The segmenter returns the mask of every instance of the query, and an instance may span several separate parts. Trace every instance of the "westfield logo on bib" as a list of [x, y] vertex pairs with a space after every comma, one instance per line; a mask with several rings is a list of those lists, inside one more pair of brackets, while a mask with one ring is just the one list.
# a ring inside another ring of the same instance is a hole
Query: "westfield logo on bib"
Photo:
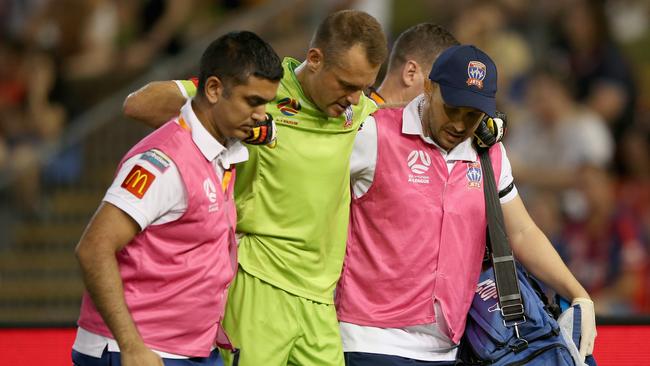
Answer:
[[424, 184], [429, 184], [429, 177], [423, 174], [428, 171], [431, 164], [431, 159], [428, 153], [424, 151], [420, 150], [414, 150], [409, 153], [407, 158], [407, 162], [408, 166], [414, 174], [409, 174], [409, 179], [407, 180], [411, 183]]

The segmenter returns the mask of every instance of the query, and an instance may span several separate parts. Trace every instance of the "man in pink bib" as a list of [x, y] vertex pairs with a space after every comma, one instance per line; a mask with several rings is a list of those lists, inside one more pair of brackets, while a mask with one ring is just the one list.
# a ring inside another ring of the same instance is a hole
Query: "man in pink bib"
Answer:
[[113, 183], [81, 238], [76, 250], [87, 290], [83, 297], [72, 359], [75, 365], [217, 365], [218, 347], [229, 348], [230, 344], [221, 326], [228, 288], [237, 268], [235, 229], [237, 219], [233, 196], [235, 176], [234, 164], [248, 159], [248, 152], [239, 140], [250, 138], [254, 128], [266, 119], [266, 103], [274, 99], [283, 71], [280, 60], [269, 45], [252, 32], [233, 32], [218, 38], [206, 50], [201, 59], [197, 96], [186, 103], [178, 116], [136, 144], [123, 158]]
[[[336, 292], [336, 302], [347, 366], [417, 365], [453, 365], [481, 268], [486, 242], [486, 214], [481, 166], [471, 139], [484, 115], [495, 117], [497, 74], [496, 66], [486, 54], [473, 46], [461, 45], [448, 48], [437, 59], [425, 84], [425, 92], [402, 109], [382, 109], [366, 120], [356, 140], [351, 162], [352, 197], [349, 236], [343, 272]], [[493, 165], [508, 234], [514, 254], [529, 271], [563, 296], [581, 305], [583, 309], [582, 339], [581, 352], [591, 353], [595, 334], [594, 306], [587, 293], [566, 267], [548, 240], [531, 219], [517, 193], [504, 147], [500, 143], [491, 147], [489, 152]]]

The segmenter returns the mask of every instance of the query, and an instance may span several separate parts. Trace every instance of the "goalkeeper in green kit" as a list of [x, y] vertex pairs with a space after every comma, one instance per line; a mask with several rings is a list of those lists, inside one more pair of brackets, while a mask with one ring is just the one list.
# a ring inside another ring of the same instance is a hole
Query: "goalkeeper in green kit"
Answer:
[[[357, 130], [364, 119], [376, 109], [376, 105], [361, 92], [372, 85], [387, 53], [386, 40], [378, 22], [367, 13], [346, 10], [331, 14], [320, 24], [313, 37], [304, 63], [287, 57], [283, 62], [284, 74], [276, 98], [267, 108], [277, 126], [277, 140], [273, 147], [266, 145], [249, 146], [249, 161], [236, 167], [238, 175], [235, 190], [238, 214], [239, 252], [239, 271], [230, 289], [223, 324], [234, 346], [240, 349], [239, 364], [244, 366], [277, 365], [344, 365], [343, 355], [336, 312], [333, 303], [333, 292], [341, 271], [347, 236], [350, 196], [350, 157]], [[176, 113], [186, 98], [195, 94], [196, 88], [190, 81], [177, 82], [155, 82], [130, 95], [125, 102], [125, 114], [157, 128]], [[224, 354], [226, 366], [234, 363], [234, 354]]]

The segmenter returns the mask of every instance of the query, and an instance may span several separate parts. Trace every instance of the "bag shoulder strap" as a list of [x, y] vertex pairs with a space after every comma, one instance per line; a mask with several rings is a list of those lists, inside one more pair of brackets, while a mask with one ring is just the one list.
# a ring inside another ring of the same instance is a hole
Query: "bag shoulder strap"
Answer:
[[487, 149], [479, 148], [479, 155], [483, 173], [484, 191], [488, 229], [488, 245], [492, 254], [492, 262], [498, 294], [499, 306], [506, 326], [515, 326], [526, 321], [524, 314], [524, 310], [516, 272], [516, 264], [506, 235], [503, 214], [498, 196], [491, 160]]

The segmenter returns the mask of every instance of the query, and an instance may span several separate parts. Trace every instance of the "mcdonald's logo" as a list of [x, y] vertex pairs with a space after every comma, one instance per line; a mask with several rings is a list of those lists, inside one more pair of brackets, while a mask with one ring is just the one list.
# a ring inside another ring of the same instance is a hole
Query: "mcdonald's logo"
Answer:
[[125, 179], [121, 186], [134, 195], [140, 199], [142, 198], [156, 177], [150, 172], [144, 168], [136, 164]]

